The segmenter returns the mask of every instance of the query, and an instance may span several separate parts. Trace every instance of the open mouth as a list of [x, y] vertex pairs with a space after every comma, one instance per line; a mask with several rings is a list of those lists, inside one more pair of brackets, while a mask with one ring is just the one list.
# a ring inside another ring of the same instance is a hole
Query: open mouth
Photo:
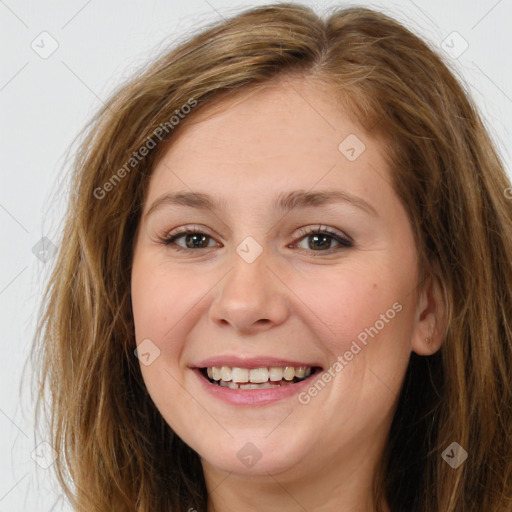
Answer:
[[219, 367], [199, 368], [200, 374], [211, 383], [218, 386], [233, 389], [264, 389], [292, 385], [307, 379], [322, 370], [318, 367], [278, 367], [256, 368], [251, 369], [225, 366]]

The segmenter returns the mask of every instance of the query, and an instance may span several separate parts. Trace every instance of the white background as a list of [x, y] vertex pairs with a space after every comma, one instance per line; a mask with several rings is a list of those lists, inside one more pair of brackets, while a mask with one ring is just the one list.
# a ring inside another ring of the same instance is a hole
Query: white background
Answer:
[[[43, 235], [56, 241], [66, 193], [60, 182], [69, 166], [68, 150], [81, 129], [114, 89], [147, 61], [201, 24], [232, 15], [246, 7], [271, 3], [262, 1], [245, 2], [225, 0], [122, 1], [78, 0], [35, 2], [15, 0], [0, 0], [0, 24], [2, 64], [0, 68], [1, 142], [0, 234], [2, 245], [0, 264], [1, 365], [0, 378], [0, 512], [68, 510], [51, 475], [51, 469], [42, 469], [30, 457], [37, 444], [45, 440], [34, 437], [33, 406], [29, 391], [30, 368], [21, 377], [33, 333], [38, 303], [52, 261], [43, 264], [31, 250]], [[512, 33], [509, 29], [512, 19], [512, 0], [474, 0], [463, 2], [456, 0], [341, 2], [336, 4], [375, 7], [397, 18], [438, 47], [455, 30], [469, 45], [466, 51], [452, 60], [480, 108], [510, 174], [511, 170], [510, 130], [512, 114]], [[39, 36], [46, 30], [58, 44], [57, 50], [45, 60], [31, 48], [32, 43], [51, 48], [49, 36]], [[303, 2], [320, 10], [335, 3], [327, 1]], [[461, 48], [461, 38], [455, 48]]]

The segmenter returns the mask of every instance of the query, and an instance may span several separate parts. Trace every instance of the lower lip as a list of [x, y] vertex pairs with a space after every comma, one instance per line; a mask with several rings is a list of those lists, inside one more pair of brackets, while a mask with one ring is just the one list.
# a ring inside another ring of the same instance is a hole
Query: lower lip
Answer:
[[310, 380], [318, 371], [313, 372], [310, 377], [294, 384], [278, 386], [272, 388], [237, 390], [232, 389], [213, 384], [203, 376], [199, 369], [195, 368], [194, 372], [206, 391], [216, 398], [235, 405], [264, 405], [279, 401], [296, 395], [309, 386], [311, 382]]

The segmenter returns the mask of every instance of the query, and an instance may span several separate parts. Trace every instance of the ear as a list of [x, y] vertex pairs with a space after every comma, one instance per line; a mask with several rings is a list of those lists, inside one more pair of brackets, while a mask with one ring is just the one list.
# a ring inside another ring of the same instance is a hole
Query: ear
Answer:
[[411, 350], [418, 354], [426, 356], [431, 355], [439, 350], [444, 340], [445, 329], [447, 325], [448, 309], [446, 294], [444, 288], [437, 277], [429, 276], [421, 288], [418, 294], [417, 304], [414, 321], [414, 327], [411, 340]]

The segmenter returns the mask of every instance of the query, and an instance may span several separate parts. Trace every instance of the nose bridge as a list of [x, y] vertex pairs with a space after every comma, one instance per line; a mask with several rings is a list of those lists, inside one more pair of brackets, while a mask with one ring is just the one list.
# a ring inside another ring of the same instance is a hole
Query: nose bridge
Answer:
[[287, 315], [287, 300], [285, 288], [270, 269], [270, 254], [260, 246], [256, 247], [255, 240], [246, 239], [235, 248], [229, 260], [230, 269], [219, 284], [215, 297], [210, 309], [210, 318], [217, 323], [229, 324], [240, 330], [249, 330], [254, 327], [264, 325], [268, 326], [281, 323]]

